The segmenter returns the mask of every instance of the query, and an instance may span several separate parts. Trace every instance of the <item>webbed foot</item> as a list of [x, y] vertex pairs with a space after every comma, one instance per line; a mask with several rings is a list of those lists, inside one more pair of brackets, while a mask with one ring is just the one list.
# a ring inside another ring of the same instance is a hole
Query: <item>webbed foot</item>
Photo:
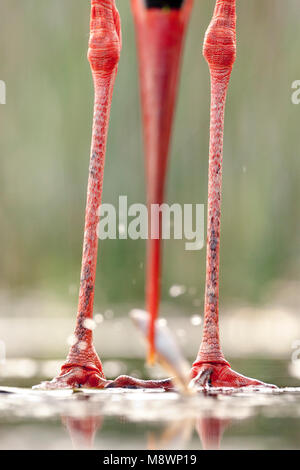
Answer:
[[39, 385], [32, 388], [42, 390], [72, 389], [79, 388], [94, 388], [103, 389], [110, 381], [105, 380], [102, 373], [98, 369], [94, 368], [79, 366], [63, 366], [61, 374], [57, 377], [52, 380], [53, 381], [43, 382]]
[[227, 364], [204, 363], [199, 365], [194, 365], [192, 369], [192, 379], [191, 384], [197, 387], [226, 387], [231, 388], [254, 387], [278, 388], [274, 385], [265, 383], [258, 380], [246, 377], [232, 370], [230, 366]]

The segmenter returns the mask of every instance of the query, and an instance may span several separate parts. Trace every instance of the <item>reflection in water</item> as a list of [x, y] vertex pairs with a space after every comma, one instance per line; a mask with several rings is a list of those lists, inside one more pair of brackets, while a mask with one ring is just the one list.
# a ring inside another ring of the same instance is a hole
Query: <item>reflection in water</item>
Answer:
[[[204, 450], [215, 450], [220, 449], [221, 439], [226, 428], [230, 425], [231, 421], [208, 417], [201, 417], [196, 420], [192, 419], [181, 420], [170, 423], [161, 434], [157, 435], [152, 432], [147, 434], [147, 450], [174, 450], [187, 448], [192, 436], [193, 430], [195, 426], [201, 441]], [[63, 416], [62, 423], [67, 428], [74, 450], [93, 450], [96, 433], [102, 426], [103, 419], [100, 417], [90, 416], [82, 418], [67, 416]]]
[[74, 449], [79, 450], [87, 449], [88, 450], [92, 450], [94, 446], [95, 437], [98, 430], [102, 425], [102, 417], [98, 416], [88, 416], [83, 418], [73, 417], [62, 417], [62, 422], [69, 432], [70, 436]]
[[[288, 388], [275, 390], [211, 390], [183, 397], [176, 393], [144, 390], [81, 390], [75, 393], [70, 390], [40, 392], [27, 389], [0, 387], [1, 449], [15, 448], [30, 449], [58, 449], [70, 447], [70, 440], [65, 440], [66, 433], [52, 426], [52, 421], [62, 417], [75, 449], [92, 448], [94, 440], [96, 448], [101, 448], [104, 442], [107, 449], [120, 448], [120, 444], [125, 449], [133, 448], [158, 450], [163, 449], [211, 449], [219, 448], [224, 430], [232, 423], [236, 423], [244, 432], [234, 436], [234, 449], [247, 448], [250, 444], [253, 449], [299, 449], [300, 388]], [[227, 448], [232, 448], [232, 434], [230, 428], [225, 436]], [[102, 424], [102, 415], [108, 426], [102, 427], [101, 436], [96, 435]], [[274, 428], [274, 417], [279, 424]], [[246, 424], [251, 417], [251, 425]], [[263, 422], [264, 432], [260, 431]], [[200, 447], [199, 436], [202, 442]]]
[[213, 417], [208, 417], [202, 418], [202, 417], [197, 419], [196, 424], [196, 429], [199, 435], [204, 450], [219, 450], [220, 448], [222, 436], [226, 429], [231, 424], [231, 420], [221, 419]]
[[[171, 450], [184, 449], [188, 448], [195, 428], [200, 438], [204, 450], [220, 450], [221, 440], [226, 429], [231, 423], [231, 419], [222, 419], [211, 416], [200, 417], [193, 418], [193, 417], [171, 421], [162, 432], [157, 433], [151, 432], [146, 432], [148, 450]], [[63, 416], [62, 423], [68, 430], [74, 449], [79, 450], [85, 449], [91, 451], [94, 447], [95, 436], [98, 430], [101, 429], [103, 422], [103, 417], [99, 416], [91, 415], [83, 417]], [[125, 424], [128, 422], [124, 417], [121, 421]]]
[[190, 440], [194, 426], [194, 419], [186, 419], [173, 422], [166, 427], [162, 434], [157, 437], [152, 432], [148, 436], [148, 450], [173, 450], [186, 448], [186, 447]]
[[232, 420], [226, 419], [222, 419], [210, 416], [196, 418], [192, 418], [173, 422], [167, 426], [161, 435], [157, 436], [152, 433], [148, 434], [148, 450], [173, 450], [189, 448], [189, 443], [192, 437], [192, 435], [195, 427], [200, 438], [203, 450], [219, 450], [221, 445], [221, 440], [226, 428], [230, 426]]

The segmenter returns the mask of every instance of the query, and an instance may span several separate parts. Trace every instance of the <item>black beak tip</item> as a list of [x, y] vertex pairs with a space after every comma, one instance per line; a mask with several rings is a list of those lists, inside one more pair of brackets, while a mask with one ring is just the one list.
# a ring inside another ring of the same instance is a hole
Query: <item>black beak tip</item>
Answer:
[[181, 9], [185, 0], [144, 0], [147, 9], [154, 9], [152, 8], [160, 9], [164, 8], [173, 9], [177, 9], [177, 10]]

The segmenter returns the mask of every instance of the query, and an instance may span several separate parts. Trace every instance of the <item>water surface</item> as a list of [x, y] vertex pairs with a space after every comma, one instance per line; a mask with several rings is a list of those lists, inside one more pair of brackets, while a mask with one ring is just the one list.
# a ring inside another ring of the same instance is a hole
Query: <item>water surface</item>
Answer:
[[[185, 398], [175, 393], [167, 393], [156, 391], [117, 390], [95, 391], [80, 390], [78, 394], [71, 391], [45, 392], [32, 391], [28, 388], [13, 389], [2, 386], [0, 390], [0, 449], [70, 449], [74, 448], [115, 449], [173, 449], [196, 450], [213, 448], [228, 449], [300, 449], [300, 388], [294, 387], [282, 388], [275, 391], [266, 390], [254, 391], [247, 390], [239, 391], [228, 390], [199, 393], [195, 396]], [[286, 368], [281, 364], [273, 363], [270, 369], [278, 383], [284, 380], [280, 375]], [[287, 385], [298, 381], [290, 377], [285, 377]], [[30, 377], [31, 385], [39, 380]], [[248, 363], [247, 372], [252, 369]], [[26, 388], [30, 384], [27, 378]], [[138, 364], [131, 364], [132, 368]]]

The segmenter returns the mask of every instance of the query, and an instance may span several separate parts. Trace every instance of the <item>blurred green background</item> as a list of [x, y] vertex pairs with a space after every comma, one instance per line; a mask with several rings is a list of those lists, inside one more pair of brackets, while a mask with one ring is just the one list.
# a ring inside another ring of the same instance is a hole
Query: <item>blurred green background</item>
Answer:
[[[93, 87], [86, 55], [88, 41], [90, 8], [88, 0], [0, 0], [0, 77], [7, 85], [7, 105], [0, 105], [0, 186], [0, 289], [14, 295], [39, 289], [68, 300], [76, 308], [80, 268], [93, 103]], [[300, 179], [299, 138], [300, 107], [291, 103], [291, 82], [300, 78], [299, 61], [300, 39], [300, 0], [252, 0], [238, 2], [238, 55], [229, 91], [226, 118], [221, 263], [222, 303], [261, 303], [275, 281], [298, 281], [300, 272], [299, 241], [299, 215]], [[186, 44], [170, 161], [167, 197], [170, 203], [206, 203], [209, 125], [209, 73], [202, 55], [203, 37], [211, 16], [215, 0], [196, 0]], [[112, 106], [104, 184], [103, 202], [117, 203], [119, 195], [128, 195], [129, 203], [145, 202], [143, 155], [135, 38], [129, 0], [118, 0], [117, 4], [122, 18], [123, 48]], [[143, 305], [144, 291], [144, 241], [102, 241], [100, 248], [95, 302], [99, 306], [122, 302]], [[163, 301], [168, 299], [170, 286], [177, 284], [197, 288], [199, 303], [197, 310], [202, 314], [205, 268], [205, 252], [186, 252], [182, 241], [168, 241], [164, 245]], [[183, 296], [177, 303], [188, 305], [191, 299]]]

